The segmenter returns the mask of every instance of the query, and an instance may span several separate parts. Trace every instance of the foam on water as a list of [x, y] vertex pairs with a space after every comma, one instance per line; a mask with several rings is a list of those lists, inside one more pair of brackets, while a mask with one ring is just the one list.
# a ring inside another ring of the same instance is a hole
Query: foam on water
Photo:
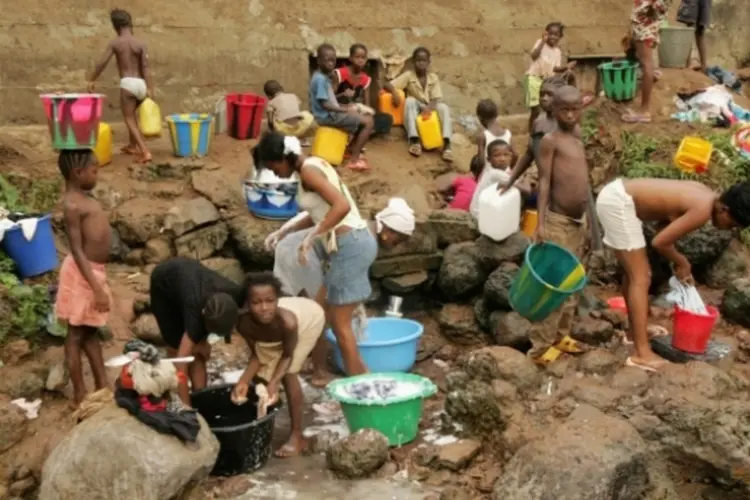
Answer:
[[356, 382], [346, 385], [341, 385], [335, 388], [335, 395], [340, 398], [351, 398], [365, 402], [382, 402], [395, 399], [407, 398], [420, 396], [424, 390], [422, 384], [412, 382], [398, 381], [387, 378], [373, 379], [361, 382]]

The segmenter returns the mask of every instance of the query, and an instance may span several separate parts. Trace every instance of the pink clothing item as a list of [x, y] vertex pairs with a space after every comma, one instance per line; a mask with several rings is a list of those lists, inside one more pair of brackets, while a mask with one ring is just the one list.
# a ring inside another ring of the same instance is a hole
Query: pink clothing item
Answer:
[[477, 186], [476, 180], [471, 176], [459, 176], [453, 181], [452, 186], [455, 192], [454, 197], [448, 206], [448, 208], [457, 209], [468, 211], [475, 191]]
[[533, 48], [536, 49], [541, 43], [543, 45], [538, 58], [532, 62], [526, 74], [544, 79], [552, 76], [555, 74], [554, 69], [562, 65], [562, 51], [559, 46], [555, 47], [552, 47], [541, 39], [539, 39]]

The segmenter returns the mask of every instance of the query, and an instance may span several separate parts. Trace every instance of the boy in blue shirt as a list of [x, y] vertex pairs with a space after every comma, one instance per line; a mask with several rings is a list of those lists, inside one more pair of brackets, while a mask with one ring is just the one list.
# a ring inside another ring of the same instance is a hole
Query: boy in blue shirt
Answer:
[[309, 98], [311, 111], [318, 125], [340, 129], [352, 135], [351, 141], [348, 148], [349, 158], [347, 166], [354, 170], [368, 170], [369, 166], [361, 154], [363, 146], [370, 136], [373, 130], [373, 122], [371, 117], [359, 114], [355, 106], [351, 105], [343, 106], [338, 103], [332, 85], [331, 80], [336, 64], [336, 50], [329, 44], [321, 44], [317, 50], [317, 57], [318, 69], [311, 78], [309, 88]]

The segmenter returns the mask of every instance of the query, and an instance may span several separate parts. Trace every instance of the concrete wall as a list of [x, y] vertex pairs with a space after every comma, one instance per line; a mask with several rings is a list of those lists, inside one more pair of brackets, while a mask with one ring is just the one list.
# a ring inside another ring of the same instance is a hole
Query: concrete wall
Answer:
[[[443, 79], [446, 98], [453, 107], [469, 115], [480, 97], [497, 99], [505, 112], [521, 112], [523, 94], [519, 84], [528, 63], [528, 52], [548, 21], [557, 19], [567, 24], [564, 45], [572, 53], [611, 53], [619, 51], [619, 41], [628, 24], [631, 0], [563, 0], [556, 2], [537, 0], [396, 0], [333, 2], [329, 0], [298, 0], [275, 3], [268, 0], [203, 0], [150, 2], [145, 0], [25, 0], [0, 15], [0, 124], [41, 122], [43, 117], [37, 94], [48, 90], [82, 91], [86, 74], [112, 35], [107, 12], [115, 6], [129, 10], [135, 19], [136, 31], [149, 45], [159, 101], [164, 113], [210, 110], [217, 99], [228, 91], [260, 91], [263, 82], [272, 77], [305, 99], [309, 51], [325, 40], [344, 51], [355, 40], [386, 54], [408, 54], [418, 45], [426, 45], [433, 53], [433, 66]], [[715, 21], [718, 27], [711, 38], [717, 63], [746, 58], [750, 52], [750, 10], [738, 6], [747, 0], [715, 0]], [[118, 106], [117, 76], [114, 63], [99, 80], [108, 96], [108, 116], [112, 117]]]

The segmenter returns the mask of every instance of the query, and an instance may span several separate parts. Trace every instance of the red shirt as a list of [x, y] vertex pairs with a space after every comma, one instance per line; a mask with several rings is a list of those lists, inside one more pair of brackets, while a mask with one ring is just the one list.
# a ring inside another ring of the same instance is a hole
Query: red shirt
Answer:
[[468, 211], [475, 191], [477, 187], [477, 183], [473, 176], [459, 176], [453, 181], [452, 186], [455, 192], [454, 197], [448, 206], [448, 208], [458, 209]]
[[357, 75], [353, 74], [348, 66], [344, 66], [335, 70], [339, 83], [335, 93], [337, 96], [346, 90], [353, 89], [355, 93], [353, 98], [342, 97], [338, 98], [339, 103], [343, 104], [356, 103], [364, 103], [364, 94], [371, 84], [371, 77], [362, 71]]

